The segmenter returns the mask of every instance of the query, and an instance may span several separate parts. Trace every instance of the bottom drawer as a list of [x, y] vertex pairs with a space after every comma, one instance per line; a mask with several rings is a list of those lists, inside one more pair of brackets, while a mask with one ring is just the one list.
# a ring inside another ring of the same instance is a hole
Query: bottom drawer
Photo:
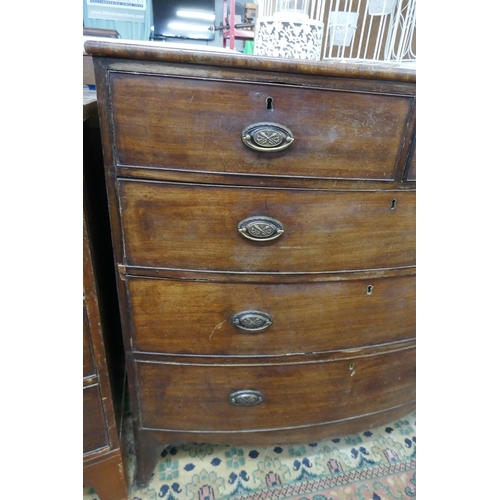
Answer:
[[176, 431], [209, 431], [226, 432], [290, 428], [320, 424], [367, 414], [388, 409], [415, 400], [415, 347], [379, 354], [317, 360], [283, 364], [247, 364], [229, 365], [136, 361], [142, 428]]
[[108, 439], [105, 421], [100, 394], [99, 387], [95, 385], [83, 389], [83, 453], [90, 452], [108, 446]]

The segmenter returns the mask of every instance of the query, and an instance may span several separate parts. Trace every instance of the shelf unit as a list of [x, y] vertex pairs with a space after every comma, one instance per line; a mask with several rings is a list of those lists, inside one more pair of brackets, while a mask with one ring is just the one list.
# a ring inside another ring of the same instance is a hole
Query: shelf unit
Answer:
[[223, 47], [226, 48], [229, 40], [229, 48], [234, 50], [235, 46], [235, 39], [250, 40], [254, 40], [254, 30], [249, 30], [241, 29], [240, 25], [236, 24], [235, 9], [235, 0], [223, 0], [223, 28], [222, 32], [223, 42]]

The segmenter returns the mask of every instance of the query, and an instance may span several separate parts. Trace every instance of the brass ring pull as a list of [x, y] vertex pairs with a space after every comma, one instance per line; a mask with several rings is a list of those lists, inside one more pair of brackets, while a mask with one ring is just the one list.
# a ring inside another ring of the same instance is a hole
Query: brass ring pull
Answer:
[[245, 145], [250, 148], [262, 152], [274, 152], [281, 151], [289, 147], [294, 140], [292, 132], [290, 129], [280, 124], [267, 122], [261, 122], [259, 123], [251, 124], [242, 131], [242, 140]]
[[243, 220], [238, 223], [238, 230], [241, 235], [248, 239], [255, 241], [270, 241], [276, 239], [284, 233], [284, 225], [279, 221], [271, 217], [263, 216], [252, 216]]
[[231, 321], [233, 325], [242, 330], [252, 332], [256, 332], [264, 330], [273, 324], [273, 317], [268, 313], [256, 310], [246, 310], [237, 313], [232, 316]]
[[237, 406], [253, 406], [261, 403], [264, 401], [264, 397], [262, 393], [258, 391], [252, 390], [243, 390], [232, 393], [229, 397], [229, 401], [233, 404]]

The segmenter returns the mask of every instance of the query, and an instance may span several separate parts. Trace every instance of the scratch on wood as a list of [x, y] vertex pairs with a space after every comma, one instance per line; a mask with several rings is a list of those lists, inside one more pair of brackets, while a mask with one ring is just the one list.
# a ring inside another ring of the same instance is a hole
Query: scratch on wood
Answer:
[[189, 101], [189, 103], [192, 103], [194, 99], [195, 95], [193, 95]]
[[209, 339], [211, 339], [215, 331], [221, 328], [222, 326], [227, 320], [225, 320], [223, 321], [214, 327], [214, 328], [211, 333], [209, 337]]

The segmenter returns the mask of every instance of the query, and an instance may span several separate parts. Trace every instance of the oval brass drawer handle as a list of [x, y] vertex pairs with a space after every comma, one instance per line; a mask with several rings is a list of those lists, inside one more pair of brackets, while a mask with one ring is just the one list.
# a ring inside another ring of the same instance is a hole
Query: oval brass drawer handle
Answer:
[[237, 406], [253, 406], [261, 403], [264, 401], [264, 397], [262, 393], [258, 391], [252, 390], [242, 390], [232, 393], [229, 397], [229, 401], [233, 404]]
[[279, 221], [271, 217], [263, 216], [252, 216], [243, 220], [238, 223], [238, 230], [241, 235], [248, 239], [255, 241], [270, 241], [276, 239], [284, 233], [284, 225]]
[[244, 331], [255, 332], [264, 330], [273, 324], [273, 319], [271, 315], [265, 312], [254, 310], [247, 310], [236, 313], [232, 316], [231, 321], [236, 327]]
[[261, 122], [252, 124], [245, 128], [242, 132], [242, 142], [248, 147], [255, 150], [263, 152], [275, 152], [284, 150], [291, 145], [294, 140], [292, 132], [290, 129], [280, 124], [268, 122]]

